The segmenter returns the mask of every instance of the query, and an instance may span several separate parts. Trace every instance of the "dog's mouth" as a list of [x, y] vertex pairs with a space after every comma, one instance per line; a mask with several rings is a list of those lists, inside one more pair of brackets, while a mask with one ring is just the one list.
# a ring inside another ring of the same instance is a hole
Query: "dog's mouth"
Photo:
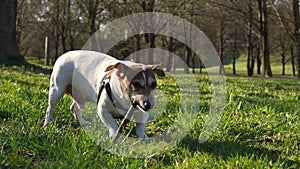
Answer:
[[137, 108], [144, 113], [150, 110], [151, 109], [151, 105], [150, 102], [138, 101], [134, 101], [133, 99], [132, 104], [133, 105], [135, 105], [133, 106]]
[[142, 112], [145, 113], [149, 110], [146, 110], [142, 107], [139, 105], [135, 106]]

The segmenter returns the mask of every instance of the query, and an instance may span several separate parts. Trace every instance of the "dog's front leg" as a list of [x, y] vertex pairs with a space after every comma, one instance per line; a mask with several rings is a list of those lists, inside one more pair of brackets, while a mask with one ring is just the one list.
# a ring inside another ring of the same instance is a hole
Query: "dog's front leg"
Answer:
[[148, 137], [146, 133], [145, 132], [146, 124], [148, 120], [148, 113], [146, 113], [142, 112], [138, 110], [134, 112], [134, 118], [136, 122], [136, 134], [138, 138], [144, 139], [148, 139]]
[[146, 123], [140, 123], [136, 122], [136, 133], [138, 138], [144, 139], [148, 139], [148, 137], [146, 133], [145, 132]]
[[110, 114], [109, 110], [103, 107], [98, 105], [98, 114], [101, 120], [104, 124], [109, 130], [109, 136], [111, 137], [115, 137], [119, 134], [117, 132], [118, 126], [113, 118], [111, 112]]

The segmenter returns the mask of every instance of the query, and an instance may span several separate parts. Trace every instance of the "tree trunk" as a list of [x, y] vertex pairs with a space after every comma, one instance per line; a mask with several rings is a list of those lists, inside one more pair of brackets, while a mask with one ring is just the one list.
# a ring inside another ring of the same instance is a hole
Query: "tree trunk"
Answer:
[[92, 13], [89, 19], [90, 27], [90, 32], [89, 33], [91, 37], [96, 31], [96, 27], [95, 29], [96, 25], [96, 20], [93, 13]]
[[[152, 48], [150, 51], [149, 49], [148, 57], [148, 61], [150, 64], [154, 63], [153, 54], [153, 50], [152, 49], [156, 48], [155, 40], [157, 35], [154, 33], [147, 33], [149, 34], [145, 34], [145, 40], [147, 44], [150, 43], [150, 48]], [[143, 12], [154, 12], [154, 6], [156, 1], [154, 0], [151, 0], [147, 1], [143, 1], [139, 3], [139, 4], [143, 10]], [[154, 32], [155, 26], [150, 23], [156, 23], [152, 21], [154, 20], [150, 14], [150, 18], [146, 18], [148, 19], [148, 26], [151, 31]]]
[[282, 51], [281, 55], [282, 69], [282, 75], [285, 75], [285, 69], [286, 61], [285, 60], [286, 56], [285, 51], [285, 47], [283, 43], [281, 46]]
[[184, 72], [188, 74], [191, 72], [189, 70], [190, 60], [192, 56], [192, 51], [188, 46], [184, 47], [186, 48], [185, 53], [185, 60], [186, 66]]
[[152, 50], [156, 48], [156, 46], [155, 42], [156, 36], [154, 33], [151, 33], [149, 34], [150, 38], [150, 49], [148, 55], [148, 62], [149, 64], [153, 64], [154, 62], [154, 52], [153, 54], [154, 50]]
[[74, 30], [75, 32], [74, 24], [71, 22], [73, 22], [72, 18], [71, 14], [72, 16], [71, 7], [71, 0], [68, 0], [67, 4], [67, 8], [68, 28], [66, 34], [68, 35], [69, 39], [69, 50], [74, 50]]
[[225, 74], [224, 65], [223, 66], [224, 56], [224, 42], [225, 44], [224, 37], [224, 29], [225, 29], [223, 25], [223, 23], [221, 24], [220, 37], [220, 42], [219, 53], [221, 64], [220, 62], [219, 69], [219, 74]]
[[236, 56], [233, 56], [233, 74], [236, 75]]
[[88, 7], [88, 18], [90, 31], [89, 33], [91, 37], [96, 31], [96, 25], [97, 9], [98, 4], [99, 6], [100, 1], [96, 0], [95, 2], [93, 1], [89, 1], [88, 4], [89, 2]]
[[62, 49], [63, 53], [67, 52], [66, 42], [66, 38], [67, 38], [65, 31], [66, 33], [66, 27], [63, 23], [61, 26], [62, 29], [61, 36]]
[[58, 58], [59, 56], [59, 32], [58, 31], [59, 27], [57, 24], [55, 31], [55, 43], [54, 41], [55, 45], [54, 43], [55, 50], [54, 59], [52, 62], [53, 66], [54, 64]]
[[202, 74], [203, 72], [203, 66], [204, 68], [202, 60], [199, 58], [199, 73]]
[[168, 49], [169, 53], [167, 65], [167, 70], [165, 71], [170, 72], [171, 72], [172, 66], [172, 62], [173, 62], [172, 58], [172, 54], [174, 51], [174, 47], [173, 43], [174, 39], [171, 37], [169, 38]]
[[272, 75], [271, 67], [270, 63], [270, 59], [269, 42], [269, 36], [268, 19], [268, 15], [267, 0], [263, 0], [263, 32], [264, 50], [264, 54], [263, 52], [264, 57], [263, 61], [264, 69], [264, 76], [267, 77], [271, 77]]
[[253, 70], [251, 66], [252, 65], [251, 61], [253, 61], [253, 37], [252, 33], [253, 25], [253, 13], [252, 0], [250, 0], [249, 7], [248, 5], [249, 9], [249, 24], [248, 41], [248, 48], [247, 65], [247, 70], [248, 76], [253, 76]]
[[192, 73], [195, 74], [196, 73], [195, 69], [195, 65], [196, 59], [195, 58], [195, 54], [193, 54], [192, 57]]
[[[140, 51], [141, 49], [141, 36], [138, 34], [134, 36], [135, 38], [135, 51]], [[139, 63], [141, 62], [141, 60], [138, 55], [135, 54], [134, 56], [134, 60]]]
[[69, 33], [69, 37], [70, 43], [69, 41], [70, 49], [70, 50], [74, 50], [74, 30], [70, 29], [69, 28], [69, 32], [68, 35]]
[[253, 65], [253, 48], [252, 35], [249, 35], [252, 34], [252, 31], [250, 31], [248, 36], [248, 49], [247, 64], [247, 72], [249, 77], [252, 76], [253, 76], [254, 72], [252, 65]]
[[285, 54], [282, 54], [282, 75], [285, 75]]
[[[233, 73], [235, 76], [236, 72], [236, 60], [238, 53], [237, 51], [238, 39], [236, 36], [234, 36], [234, 43], [232, 55], [233, 57]], [[235, 35], [237, 34], [237, 30], [235, 30]]]
[[256, 55], [257, 61], [257, 74], [260, 75], [261, 73], [261, 63], [262, 65], [261, 58], [261, 53], [260, 55], [261, 51], [260, 47], [257, 47], [257, 51]]
[[254, 74], [255, 60], [254, 53], [252, 53], [251, 61], [252, 59], [251, 64], [251, 68], [250, 66], [251, 69], [253, 74]]
[[54, 44], [55, 42], [54, 46], [55, 50], [54, 59], [52, 62], [53, 66], [54, 64], [58, 58], [59, 56], [59, 36], [60, 38], [59, 29], [60, 29], [59, 26], [60, 19], [59, 16], [60, 18], [59, 14], [60, 10], [59, 0], [57, 0], [56, 3], [56, 9], [55, 16], [56, 14], [55, 18], [56, 22], [55, 31], [54, 30], [55, 34], [55, 40]]
[[297, 66], [297, 70], [298, 78], [300, 78], [300, 31], [299, 33], [300, 25], [300, 21], [299, 4], [299, 0], [293, 0], [294, 17], [295, 27], [296, 42], [296, 46], [297, 52], [296, 54], [298, 62]]
[[296, 73], [295, 70], [296, 72], [295, 67], [295, 60], [294, 49], [293, 44], [290, 49], [291, 54], [291, 58], [292, 72], [293, 76], [296, 76]]
[[19, 53], [16, 36], [16, 24], [17, 4], [17, 0], [1, 0], [0, 3], [0, 18], [1, 22], [0, 29], [0, 61], [1, 61], [13, 58], [18, 59], [24, 59]]
[[67, 52], [68, 51], [66, 42], [67, 40], [68, 35], [70, 28], [70, 21], [71, 23], [70, 18], [71, 18], [70, 14], [71, 15], [70, 9], [71, 7], [70, 0], [65, 0], [64, 2], [63, 0], [62, 6], [63, 10], [62, 19], [60, 25], [61, 23], [61, 37], [62, 49], [63, 53]]
[[[168, 49], [167, 48], [166, 43], [167, 43], [167, 39], [164, 37], [161, 38], [162, 42], [161, 40], [162, 48], [164, 50]], [[164, 59], [167, 57], [161, 57], [161, 60], [159, 62], [162, 68], [164, 68], [165, 64], [164, 66]]]
[[297, 72], [298, 73], [297, 76], [299, 79], [300, 77], [300, 40], [298, 40], [297, 47], [297, 61], [298, 59]]
[[177, 67], [175, 57], [172, 57], [172, 62], [173, 70], [172, 70], [175, 74], [176, 70], [176, 65]]
[[260, 35], [261, 33], [260, 40], [260, 54], [263, 61], [263, 72], [265, 77], [269, 77], [273, 75], [272, 74], [270, 62], [269, 42], [268, 37], [269, 33], [268, 26], [268, 15], [267, 0], [257, 0], [259, 9], [260, 27]]

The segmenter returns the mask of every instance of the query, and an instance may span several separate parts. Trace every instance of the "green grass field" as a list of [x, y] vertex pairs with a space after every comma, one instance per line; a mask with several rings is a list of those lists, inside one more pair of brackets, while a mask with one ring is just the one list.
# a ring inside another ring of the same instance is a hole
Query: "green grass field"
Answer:
[[[38, 74], [21, 67], [11, 66], [13, 67], [1, 67], [0, 72], [0, 168], [181, 168], [300, 168], [300, 162], [300, 95], [299, 91], [300, 81], [293, 79], [279, 79], [245, 78], [227, 77], [227, 85], [228, 101], [218, 128], [206, 142], [199, 144], [198, 139], [203, 127], [203, 114], [207, 113], [210, 105], [211, 88], [207, 75], [197, 75], [196, 79], [201, 97], [199, 114], [195, 124], [179, 144], [165, 152], [148, 158], [132, 158], [115, 155], [95, 143], [83, 130], [69, 111], [71, 100], [70, 96], [64, 97], [56, 109], [55, 122], [46, 128], [42, 127], [47, 103], [49, 80], [50, 75]], [[167, 114], [156, 122], [148, 125], [147, 133], [158, 133], [172, 123], [174, 115]], [[174, 83], [168, 78], [159, 80], [159, 88], [173, 92]], [[175, 95], [167, 98], [171, 108], [180, 102]]]

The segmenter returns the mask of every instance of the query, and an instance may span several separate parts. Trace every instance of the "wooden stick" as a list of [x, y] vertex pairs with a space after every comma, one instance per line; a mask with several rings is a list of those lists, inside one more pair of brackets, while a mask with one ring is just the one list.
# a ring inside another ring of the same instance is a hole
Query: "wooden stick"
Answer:
[[[124, 127], [125, 128], [126, 126], [130, 121], [131, 120], [127, 118], [130, 117], [130, 119], [133, 112], [136, 107], [136, 103], [134, 102], [130, 107], [123, 119], [120, 125], [119, 126], [118, 131], [117, 129], [117, 133], [121, 133]], [[115, 141], [118, 137], [118, 135], [117, 135], [114, 140]]]

